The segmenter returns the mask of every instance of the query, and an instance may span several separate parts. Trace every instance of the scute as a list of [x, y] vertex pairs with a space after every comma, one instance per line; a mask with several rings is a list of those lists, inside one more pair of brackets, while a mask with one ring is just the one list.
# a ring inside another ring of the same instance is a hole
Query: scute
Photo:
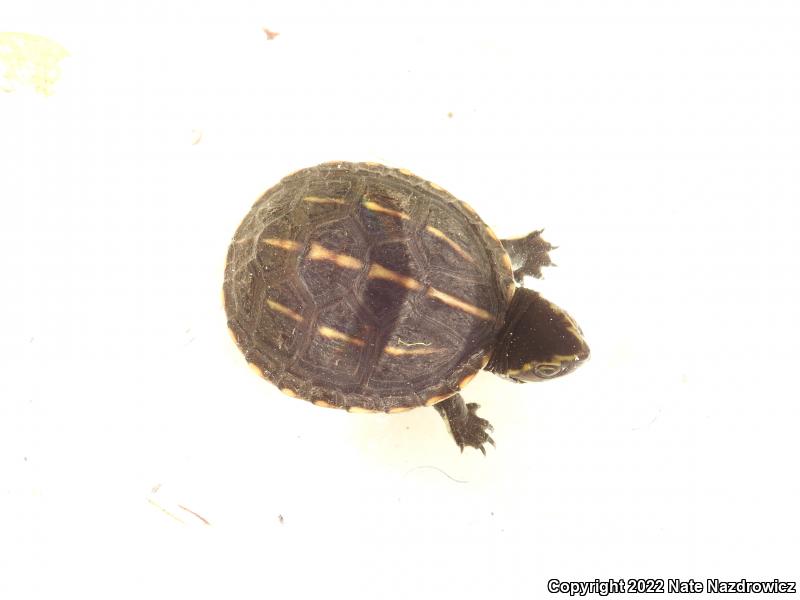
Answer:
[[391, 323], [396, 322], [399, 313], [406, 301], [409, 291], [390, 281], [379, 279], [364, 279], [358, 295], [366, 313], [365, 317], [378, 326], [382, 324], [391, 331]]
[[459, 364], [464, 358], [451, 350], [463, 346], [463, 340], [448, 329], [442, 328], [426, 316], [423, 310], [414, 309], [409, 311], [395, 325], [385, 344], [384, 350], [378, 360], [373, 376], [374, 387], [390, 389], [397, 386], [408, 385], [415, 388], [429, 371], [445, 373], [457, 368]]
[[282, 285], [275, 285], [265, 291], [263, 304], [254, 331], [255, 337], [260, 340], [264, 350], [272, 357], [283, 361], [288, 360], [295, 354], [302, 344], [303, 337], [302, 332], [306, 331], [304, 313], [307, 305], [295, 291], [291, 283], [286, 283]]
[[414, 231], [411, 222], [411, 213], [403, 209], [401, 203], [385, 195], [371, 194], [363, 197], [361, 202], [357, 204], [357, 216], [367, 235], [374, 238], [381, 237], [385, 239], [401, 239], [408, 236], [409, 232]]
[[492, 287], [441, 273], [437, 273], [435, 290], [449, 290], [458, 289], [463, 292], [457, 298], [453, 296], [453, 300], [460, 300], [464, 297], [473, 299], [469, 307], [455, 308], [444, 299], [438, 296], [427, 295], [420, 300], [420, 305], [429, 319], [454, 332], [479, 332], [484, 328], [488, 320], [485, 314], [495, 315], [494, 308], [487, 300], [493, 293]]
[[328, 163], [294, 173], [266, 192], [255, 204], [238, 229], [229, 250], [224, 287], [225, 305], [230, 327], [246, 358], [273, 383], [317, 404], [364, 410], [395, 411], [422, 405], [449, 395], [481, 367], [503, 322], [508, 303], [507, 290], [512, 281], [502, 246], [488, 235], [485, 224], [448, 193], [407, 172], [361, 163]]
[[448, 204], [432, 206], [427, 216], [425, 234], [420, 239], [424, 247], [432, 268], [480, 281], [485, 280], [485, 271], [479, 268], [486, 263], [488, 253], [482, 240], [482, 236], [471, 227], [455, 228], [450, 226], [450, 214], [453, 209]]
[[298, 365], [317, 373], [320, 378], [340, 380], [339, 386], [344, 392], [357, 391], [361, 377], [360, 369], [364, 363], [363, 358], [370, 336], [370, 328], [357, 318], [357, 312], [343, 300], [338, 303], [323, 309], [316, 320], [316, 332], [311, 338], [307, 348], [298, 356]]
[[[361, 233], [351, 217], [345, 217], [332, 222], [326, 222], [309, 231], [307, 247], [301, 256], [297, 269], [299, 276], [311, 295], [316, 299], [327, 298], [333, 294], [338, 299], [352, 289], [360, 273], [359, 269], [342, 267], [336, 264], [335, 259], [336, 255], [357, 259], [366, 255], [367, 245]], [[325, 250], [330, 252], [330, 258], [320, 258], [319, 255], [325, 255]]]

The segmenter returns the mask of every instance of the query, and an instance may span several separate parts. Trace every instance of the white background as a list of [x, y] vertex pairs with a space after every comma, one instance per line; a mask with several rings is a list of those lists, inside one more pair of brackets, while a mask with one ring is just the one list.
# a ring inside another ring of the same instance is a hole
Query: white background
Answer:
[[[0, 98], [0, 598], [546, 598], [546, 581], [614, 577], [800, 579], [798, 508], [798, 200], [800, 196], [800, 5], [793, 2], [529, 2], [443, 3], [427, 1], [382, 3], [221, 2], [215, 5], [144, 2], [119, 11], [79, 2], [3, 3], [0, 29], [47, 35], [70, 51], [52, 98], [21, 88]], [[556, 383], [516, 386], [482, 373], [465, 394], [495, 426], [496, 449], [459, 453], [433, 409], [394, 416], [345, 414], [289, 399], [250, 372], [228, 337], [220, 297], [225, 252], [236, 225], [262, 191], [296, 168], [334, 159], [379, 161], [410, 169], [471, 203], [502, 237], [545, 226], [558, 266], [531, 284], [576, 316], [594, 352], [590, 365]], [[269, 42], [262, 26], [281, 33]]]

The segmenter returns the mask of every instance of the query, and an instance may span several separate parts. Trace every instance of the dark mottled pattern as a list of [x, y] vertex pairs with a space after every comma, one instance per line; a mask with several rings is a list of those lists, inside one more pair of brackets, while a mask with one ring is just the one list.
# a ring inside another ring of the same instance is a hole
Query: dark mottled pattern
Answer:
[[[511, 272], [502, 265], [503, 247], [486, 233], [485, 224], [448, 193], [434, 189], [424, 180], [384, 166], [348, 163], [328, 163], [294, 173], [266, 192], [254, 205], [237, 231], [229, 249], [224, 285], [225, 304], [231, 330], [248, 361], [258, 366], [270, 381], [311, 401], [321, 400], [337, 406], [384, 410], [422, 405], [429, 397], [457, 391], [459, 381], [479, 368], [504, 322]], [[363, 261], [363, 268], [354, 269], [306, 257], [313, 243]], [[481, 319], [426, 296], [430, 286], [491, 313], [494, 320]], [[423, 288], [414, 291], [392, 281], [367, 277], [372, 262], [419, 281]], [[445, 242], [425, 231], [427, 224], [437, 227], [475, 259], [468, 261]], [[365, 342], [361, 345], [321, 336], [317, 328], [324, 325]], [[383, 351], [386, 346], [437, 350], [428, 354], [389, 355]], [[271, 237], [299, 242], [299, 251], [288, 251], [263, 242]], [[268, 308], [267, 300], [281, 303], [303, 317], [302, 322]], [[366, 200], [408, 215], [407, 219], [370, 210], [363, 205]], [[307, 196], [338, 199], [344, 202], [319, 203], [304, 201]]]

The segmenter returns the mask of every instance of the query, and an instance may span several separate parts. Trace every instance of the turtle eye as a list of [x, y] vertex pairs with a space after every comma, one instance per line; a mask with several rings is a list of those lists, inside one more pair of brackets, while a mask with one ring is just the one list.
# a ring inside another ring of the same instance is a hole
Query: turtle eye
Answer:
[[544, 364], [539, 364], [534, 367], [534, 374], [538, 377], [545, 379], [554, 377], [561, 371], [561, 367], [557, 364], [547, 363], [542, 363]]

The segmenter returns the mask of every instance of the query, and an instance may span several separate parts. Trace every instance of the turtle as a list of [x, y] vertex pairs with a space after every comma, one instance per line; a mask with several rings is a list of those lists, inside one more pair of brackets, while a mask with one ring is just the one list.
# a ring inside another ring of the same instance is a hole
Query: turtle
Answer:
[[542, 268], [552, 264], [549, 253], [553, 248], [537, 230], [519, 239], [499, 239], [467, 203], [405, 169], [367, 162], [329, 162], [294, 172], [264, 193], [254, 204], [237, 229], [228, 249], [222, 295], [230, 333], [252, 369], [288, 396], [304, 399], [318, 406], [357, 412], [397, 413], [431, 405], [441, 415], [460, 450], [470, 446], [486, 454], [485, 444], [493, 444], [491, 423], [477, 414], [478, 403], [465, 403], [460, 392], [482, 368], [517, 383], [548, 380], [570, 373], [588, 360], [591, 352], [576, 321], [566, 312], [523, 284], [525, 276], [542, 277]]

